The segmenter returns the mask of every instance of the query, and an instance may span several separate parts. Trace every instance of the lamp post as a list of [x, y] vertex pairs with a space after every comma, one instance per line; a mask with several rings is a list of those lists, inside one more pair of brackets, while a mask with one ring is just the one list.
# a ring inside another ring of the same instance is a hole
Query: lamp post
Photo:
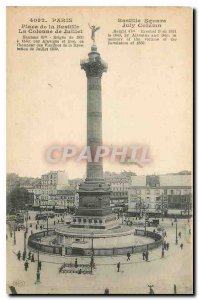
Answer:
[[146, 205], [143, 206], [145, 219], [144, 230], [144, 235], [146, 236], [147, 222], [147, 214], [146, 209], [147, 209]]
[[40, 282], [40, 272], [39, 259], [39, 249], [38, 251], [38, 263], [37, 267], [36, 280], [35, 284], [41, 283]]
[[175, 283], [174, 286], [174, 294], [177, 294], [177, 288]]
[[188, 203], [188, 224], [190, 221], [190, 203]]
[[47, 204], [49, 203], [46, 203], [46, 207], [47, 221], [47, 237], [48, 235], [48, 211]]
[[164, 221], [163, 217], [164, 211], [163, 212], [164, 207], [163, 202], [163, 194], [162, 192], [161, 199], [161, 207], [162, 217], [162, 221]]
[[26, 214], [25, 219], [26, 225], [25, 228], [26, 226], [25, 232], [28, 233], [28, 209], [26, 209]]
[[47, 237], [48, 235], [48, 212], [47, 214]]
[[92, 253], [94, 256], [94, 246], [93, 245], [94, 233], [92, 231], [91, 236], [91, 245]]
[[187, 202], [188, 216], [188, 224], [190, 221], [190, 195], [186, 195], [188, 196], [187, 199], [188, 197]]
[[177, 246], [178, 242], [178, 238], [177, 227], [177, 218], [176, 220], [176, 239], [175, 243]]
[[144, 234], [146, 237], [146, 214], [145, 217], [145, 221]]
[[14, 245], [16, 245], [16, 226], [14, 222]]
[[124, 214], [122, 210], [122, 224], [123, 226], [124, 218]]
[[91, 269], [91, 275], [92, 273], [93, 268], [94, 256], [94, 249], [93, 244], [94, 234], [92, 231], [91, 236], [91, 248], [92, 252], [91, 257], [91, 265], [90, 263]]
[[164, 232], [162, 232], [162, 252], [161, 257], [164, 258]]
[[142, 216], [142, 200], [140, 196], [140, 219]]
[[26, 231], [24, 231], [24, 251], [26, 254], [26, 235], [27, 235]]

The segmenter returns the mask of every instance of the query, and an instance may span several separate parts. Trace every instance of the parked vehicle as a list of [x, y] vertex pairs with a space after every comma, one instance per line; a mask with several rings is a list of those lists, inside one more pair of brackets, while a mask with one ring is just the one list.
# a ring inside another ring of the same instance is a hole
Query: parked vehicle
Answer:
[[149, 226], [150, 228], [150, 226], [154, 227], [158, 227], [159, 223], [159, 219], [154, 219], [152, 220], [148, 220], [147, 222], [147, 226]]
[[16, 230], [22, 230], [20, 229], [24, 230], [25, 228], [24, 224], [17, 224], [16, 226]]
[[15, 222], [18, 223], [24, 223], [24, 213], [17, 213], [15, 217]]
[[35, 217], [35, 220], [46, 220], [47, 218], [47, 214], [41, 213], [39, 215], [38, 213]]
[[49, 218], [54, 218], [55, 217], [55, 213], [53, 212], [49, 212], [48, 215]]

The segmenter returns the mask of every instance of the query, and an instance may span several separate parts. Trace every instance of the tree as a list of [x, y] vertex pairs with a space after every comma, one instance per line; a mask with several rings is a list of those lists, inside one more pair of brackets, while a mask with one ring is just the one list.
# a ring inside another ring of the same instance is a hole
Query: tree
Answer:
[[11, 213], [9, 212], [18, 211], [24, 209], [25, 209], [26, 205], [28, 202], [30, 198], [29, 192], [24, 188], [18, 187], [17, 187], [12, 190], [13, 191], [8, 192], [7, 197], [7, 214]]

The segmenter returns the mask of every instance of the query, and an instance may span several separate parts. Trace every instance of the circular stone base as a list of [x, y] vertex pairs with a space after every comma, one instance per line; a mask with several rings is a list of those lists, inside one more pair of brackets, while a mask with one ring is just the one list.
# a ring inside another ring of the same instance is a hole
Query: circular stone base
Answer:
[[162, 245], [162, 237], [159, 233], [131, 227], [121, 225], [116, 229], [108, 229], [104, 230], [96, 229], [81, 229], [72, 227], [65, 225], [63, 225], [55, 230], [39, 232], [31, 235], [28, 239], [28, 246], [34, 249], [50, 253], [53, 253], [61, 255], [74, 255], [78, 256], [80, 255], [91, 256], [89, 255], [104, 256], [125, 255], [129, 253], [135, 254], [154, 249]]
[[105, 230], [84, 228], [84, 229], [70, 227], [68, 226], [61, 226], [55, 230], [57, 238], [57, 243], [60, 245], [68, 246], [72, 247], [85, 249], [86, 248], [91, 248], [93, 243], [95, 248], [103, 249], [114, 248], [129, 247], [141, 245], [153, 242], [153, 239], [144, 236], [140, 236], [134, 235], [135, 231], [135, 228], [123, 225], [118, 226], [118, 228]]

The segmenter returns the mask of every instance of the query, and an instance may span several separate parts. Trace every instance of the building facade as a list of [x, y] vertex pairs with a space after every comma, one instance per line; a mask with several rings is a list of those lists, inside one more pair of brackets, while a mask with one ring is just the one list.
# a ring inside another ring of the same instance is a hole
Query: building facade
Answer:
[[72, 190], [68, 189], [66, 190], [57, 190], [57, 194], [55, 196], [54, 194], [50, 195], [49, 196], [48, 205], [52, 208], [56, 210], [60, 210], [69, 211], [76, 209], [78, 207], [78, 203], [79, 199], [78, 195], [75, 190]]
[[111, 192], [110, 201], [110, 205], [113, 207], [117, 207], [121, 206], [128, 205], [128, 190], [131, 184], [131, 176], [135, 174], [131, 172], [129, 172], [124, 171], [120, 173], [110, 172], [105, 172], [104, 175], [105, 180], [110, 186]]
[[51, 171], [48, 173], [42, 175], [41, 178], [41, 195], [40, 199], [46, 201], [44, 200], [48, 201], [50, 199], [50, 195], [57, 195], [57, 190], [66, 189], [68, 186], [68, 177], [64, 170], [60, 170], [56, 171]]
[[128, 212], [133, 215], [141, 215], [147, 211], [148, 214], [155, 215], [160, 215], [177, 214], [184, 215], [190, 213], [191, 209], [192, 195], [192, 185], [192, 175], [179, 175], [165, 175], [133, 176], [131, 184], [128, 194]]

